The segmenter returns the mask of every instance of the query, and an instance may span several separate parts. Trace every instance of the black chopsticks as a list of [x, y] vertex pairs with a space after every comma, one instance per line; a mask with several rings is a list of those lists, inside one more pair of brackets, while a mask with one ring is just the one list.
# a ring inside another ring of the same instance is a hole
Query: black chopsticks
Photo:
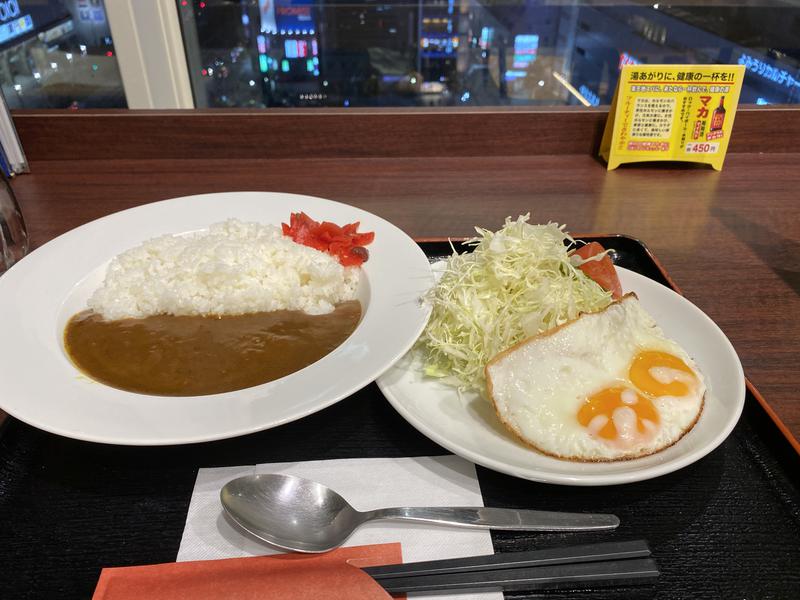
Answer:
[[374, 578], [390, 593], [489, 590], [511, 591], [636, 585], [653, 583], [659, 574], [656, 563], [648, 556], [652, 553], [644, 540], [622, 541], [510, 553], [364, 568], [363, 570]]

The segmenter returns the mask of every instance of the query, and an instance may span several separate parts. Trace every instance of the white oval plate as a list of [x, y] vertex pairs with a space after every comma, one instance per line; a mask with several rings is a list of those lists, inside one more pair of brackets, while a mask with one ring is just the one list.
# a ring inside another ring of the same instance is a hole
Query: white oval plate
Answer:
[[[178, 444], [228, 438], [274, 427], [319, 411], [369, 384], [408, 351], [427, 321], [429, 309], [418, 300], [434, 281], [427, 258], [415, 242], [397, 227], [366, 211], [320, 198], [281, 193], [235, 192], [182, 197], [126, 210], [83, 225], [45, 244], [0, 277], [0, 408], [28, 424], [61, 435], [89, 441], [133, 445]], [[315, 219], [340, 223], [361, 222], [361, 231], [375, 231], [375, 241], [369, 247], [370, 257], [363, 267], [359, 295], [363, 308], [362, 320], [352, 335], [336, 350], [302, 370], [275, 381], [239, 391], [197, 397], [164, 397], [125, 392], [96, 382], [81, 374], [64, 354], [63, 329], [70, 316], [86, 307], [86, 300], [103, 279], [108, 262], [119, 253], [156, 236], [202, 230], [214, 223], [231, 218], [280, 226], [295, 211], [304, 211]]]
[[737, 355], [728, 339], [715, 323], [696, 306], [672, 290], [629, 270], [618, 268], [623, 290], [635, 292], [646, 310], [654, 317], [667, 335], [680, 343], [695, 360], [706, 378], [709, 387], [703, 412], [695, 427], [675, 445], [649, 457], [613, 463], [580, 463], [556, 459], [527, 448], [513, 438], [498, 420], [491, 405], [477, 394], [458, 394], [454, 389], [422, 375], [411, 353], [378, 379], [380, 389], [399, 413], [422, 433], [452, 452], [487, 468], [521, 478], [548, 483], [589, 486], [619, 484], [648, 479], [674, 471], [695, 462], [721, 444], [734, 427], [744, 406], [745, 388], [743, 371]]

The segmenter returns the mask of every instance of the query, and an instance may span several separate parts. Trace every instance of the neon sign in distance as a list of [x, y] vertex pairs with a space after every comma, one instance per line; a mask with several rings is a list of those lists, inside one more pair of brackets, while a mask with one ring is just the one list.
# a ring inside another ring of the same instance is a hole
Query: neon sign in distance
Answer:
[[20, 9], [18, 0], [4, 0], [0, 2], [0, 21], [4, 22], [19, 16], [21, 11]]
[[641, 61], [637, 58], [631, 55], [626, 52], [622, 52], [619, 56], [619, 61], [618, 68], [621, 70], [623, 66], [637, 64], [641, 64]]
[[538, 53], [539, 36], [534, 34], [515, 35], [514, 48], [514, 52], [513, 69], [525, 69], [527, 66], [535, 61]]

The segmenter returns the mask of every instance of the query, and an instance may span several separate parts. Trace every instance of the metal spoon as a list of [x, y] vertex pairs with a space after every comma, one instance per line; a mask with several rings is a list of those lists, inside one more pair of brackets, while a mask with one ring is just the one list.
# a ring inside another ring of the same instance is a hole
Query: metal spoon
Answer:
[[242, 528], [258, 538], [284, 549], [301, 552], [316, 553], [329, 551], [339, 546], [362, 524], [373, 519], [403, 520], [473, 528], [524, 531], [582, 531], [615, 529], [620, 523], [615, 515], [553, 512], [479, 507], [421, 508], [397, 507], [361, 512], [356, 510], [340, 495], [326, 486], [309, 480], [282, 474], [242, 476], [225, 484], [220, 493], [221, 502], [228, 515]]

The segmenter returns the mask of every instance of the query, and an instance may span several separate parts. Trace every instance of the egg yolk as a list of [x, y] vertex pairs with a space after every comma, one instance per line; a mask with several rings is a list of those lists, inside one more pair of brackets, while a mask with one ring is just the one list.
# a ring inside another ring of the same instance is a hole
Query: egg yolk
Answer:
[[616, 440], [623, 441], [627, 438], [641, 437], [654, 433], [660, 421], [659, 415], [651, 400], [623, 385], [604, 389], [590, 396], [579, 410], [577, 417], [579, 423], [589, 429], [591, 433], [607, 440]]
[[629, 370], [629, 378], [632, 384], [645, 393], [654, 397], [669, 396], [685, 396], [697, 385], [697, 378], [693, 370], [681, 359], [671, 354], [658, 351], [642, 351], [635, 356]]

